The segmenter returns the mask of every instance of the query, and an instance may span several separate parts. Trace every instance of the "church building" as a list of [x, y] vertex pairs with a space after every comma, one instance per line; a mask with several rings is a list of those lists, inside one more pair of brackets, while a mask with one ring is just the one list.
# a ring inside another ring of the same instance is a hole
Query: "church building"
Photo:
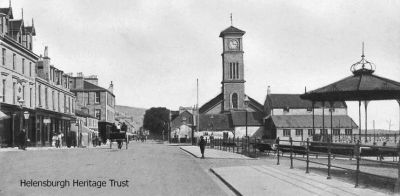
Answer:
[[223, 137], [242, 137], [246, 136], [253, 137], [262, 137], [264, 135], [263, 117], [264, 117], [263, 105], [245, 94], [245, 85], [244, 62], [243, 57], [244, 53], [243, 46], [243, 36], [245, 32], [233, 26], [231, 26], [221, 32], [219, 36], [222, 38], [223, 45], [222, 62], [222, 87], [221, 93], [203, 105], [199, 109], [199, 127], [200, 135], [208, 136], [212, 135], [216, 138]]

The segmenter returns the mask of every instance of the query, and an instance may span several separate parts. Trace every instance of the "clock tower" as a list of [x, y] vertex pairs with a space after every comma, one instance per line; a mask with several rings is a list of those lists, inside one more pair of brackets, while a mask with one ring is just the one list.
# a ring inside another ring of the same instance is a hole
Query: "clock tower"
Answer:
[[235, 27], [231, 26], [226, 29], [219, 34], [223, 42], [222, 65], [222, 91], [223, 97], [222, 112], [228, 112], [234, 110], [242, 110], [245, 108], [244, 103], [245, 95], [244, 76], [243, 45], [242, 38], [245, 32]]

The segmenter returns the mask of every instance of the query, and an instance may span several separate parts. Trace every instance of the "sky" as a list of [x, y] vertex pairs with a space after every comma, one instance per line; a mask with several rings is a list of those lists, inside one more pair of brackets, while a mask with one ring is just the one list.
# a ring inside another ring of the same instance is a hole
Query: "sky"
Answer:
[[[400, 1], [392, 0], [324, 0], [272, 0], [266, 1], [234, 0], [205, 1], [183, 0], [67, 0], [11, 0], [15, 18], [21, 18], [21, 8], [23, 8], [25, 25], [30, 25], [33, 17], [37, 35], [34, 41], [34, 51], [38, 54], [42, 54], [45, 46], [49, 46], [49, 55], [53, 64], [66, 72], [82, 72], [86, 75], [98, 75], [99, 85], [107, 88], [112, 80], [117, 104], [143, 108], [158, 107], [165, 107], [175, 110], [182, 106], [192, 106], [196, 104], [196, 78], [199, 80], [199, 101], [200, 106], [220, 93], [222, 76], [222, 41], [218, 34], [230, 25], [230, 14], [233, 14], [233, 25], [246, 32], [243, 39], [246, 88], [246, 94], [263, 104], [265, 100], [267, 85], [271, 87], [271, 93], [304, 93], [305, 88], [313, 90], [351, 75], [350, 66], [361, 59], [361, 46], [364, 41], [366, 59], [376, 64], [375, 74], [400, 82], [400, 11]], [[399, 129], [399, 104], [395, 101], [372, 101], [368, 108], [368, 125], [371, 129], [375, 120], [375, 128]], [[354, 102], [347, 102], [350, 116], [358, 123], [358, 104]], [[0, 6], [8, 7], [8, 1], [2, 0]]]

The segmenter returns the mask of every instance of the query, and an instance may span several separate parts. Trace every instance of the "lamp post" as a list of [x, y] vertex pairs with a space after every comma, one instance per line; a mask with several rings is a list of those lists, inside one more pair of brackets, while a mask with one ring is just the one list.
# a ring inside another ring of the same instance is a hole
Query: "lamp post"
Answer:
[[28, 124], [27, 120], [29, 119], [30, 113], [27, 111], [25, 111], [24, 114], [24, 118], [26, 122], [25, 121], [25, 126], [26, 134], [29, 140], [29, 135], [28, 132], [29, 134], [28, 128]]
[[246, 116], [245, 114], [246, 118], [246, 137], [245, 135], [246, 139], [246, 143], [247, 143], [246, 149], [248, 152], [249, 147], [248, 132], [248, 111], [247, 109], [250, 101], [247, 95], [245, 95], [244, 101]]

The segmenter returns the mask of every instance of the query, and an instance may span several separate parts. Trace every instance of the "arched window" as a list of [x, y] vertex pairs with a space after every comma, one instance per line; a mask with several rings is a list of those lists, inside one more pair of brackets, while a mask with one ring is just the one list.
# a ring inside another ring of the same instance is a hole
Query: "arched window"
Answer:
[[231, 98], [232, 108], [233, 108], [237, 109], [238, 107], [238, 97], [237, 93], [233, 93]]

